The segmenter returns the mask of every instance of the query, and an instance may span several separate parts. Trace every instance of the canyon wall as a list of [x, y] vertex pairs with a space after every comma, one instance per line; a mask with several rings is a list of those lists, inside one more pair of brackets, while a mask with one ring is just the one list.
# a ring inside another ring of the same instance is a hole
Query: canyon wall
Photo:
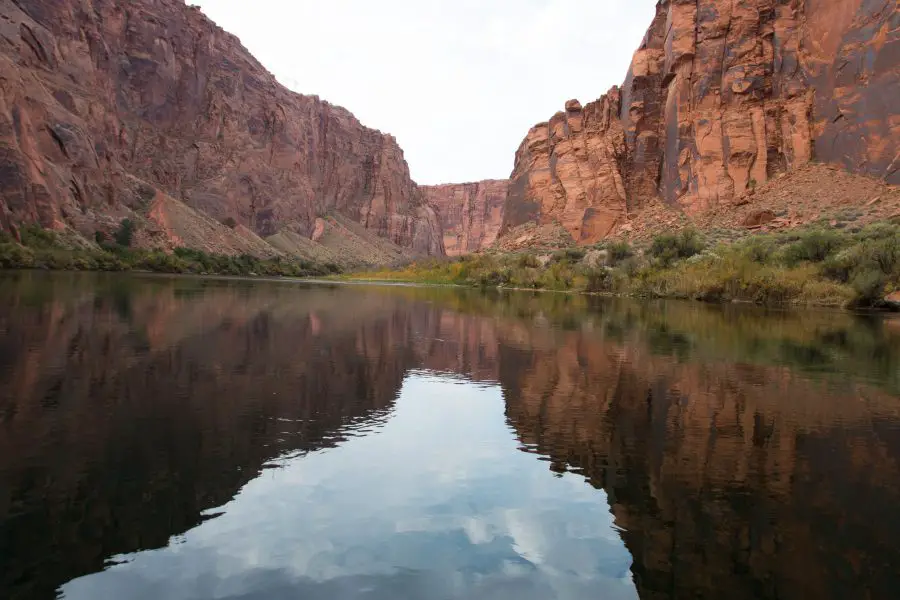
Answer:
[[365, 127], [345, 109], [287, 90], [231, 35], [181, 0], [2, 0], [0, 8], [0, 229], [10, 230], [29, 221], [57, 229], [72, 227], [91, 237], [97, 226], [133, 215], [147, 215], [171, 197], [220, 221], [228, 218], [264, 237], [286, 229], [310, 237], [317, 217], [340, 212], [375, 234], [422, 253], [443, 254], [438, 217], [411, 178], [403, 153], [393, 137]]
[[437, 209], [443, 230], [445, 250], [448, 256], [456, 256], [478, 251], [491, 246], [498, 236], [503, 218], [503, 214], [508, 188], [508, 180], [489, 180], [480, 182], [431, 186], [422, 186], [429, 204]]
[[562, 223], [579, 243], [592, 243], [610, 234], [635, 211], [652, 202], [676, 203], [693, 214], [728, 204], [774, 176], [815, 159], [831, 163], [896, 184], [900, 182], [900, 13], [897, 0], [660, 0], [651, 26], [634, 56], [624, 84], [584, 107], [575, 100], [566, 103], [565, 110], [532, 128], [518, 150], [502, 227], [503, 231], [530, 221]]

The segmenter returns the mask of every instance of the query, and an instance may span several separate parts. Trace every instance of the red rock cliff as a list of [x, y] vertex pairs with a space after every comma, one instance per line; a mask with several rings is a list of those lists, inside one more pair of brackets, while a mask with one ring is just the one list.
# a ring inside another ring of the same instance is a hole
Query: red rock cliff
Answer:
[[444, 236], [444, 244], [447, 255], [456, 256], [473, 252], [489, 247], [496, 240], [502, 223], [504, 206], [508, 189], [508, 180], [488, 180], [481, 182], [432, 186], [423, 186], [428, 202], [438, 210]]
[[630, 212], [656, 200], [680, 204], [693, 213], [726, 203], [775, 175], [815, 159], [839, 164], [850, 170], [900, 183], [900, 13], [897, 0], [660, 0], [654, 20], [633, 59], [624, 84], [584, 107], [572, 100], [549, 121], [533, 127], [518, 150], [504, 220], [504, 230], [531, 220], [561, 222], [579, 242], [589, 243], [607, 236]]
[[283, 87], [230, 35], [181, 0], [4, 0], [0, 5], [0, 229], [36, 221], [48, 227], [73, 226], [88, 234], [99, 217], [124, 208], [141, 211], [160, 190], [219, 219], [229, 217], [265, 236], [287, 228], [310, 236], [317, 216], [336, 210], [400, 245], [433, 254], [443, 253], [438, 217], [412, 180], [402, 152], [393, 137], [362, 126], [349, 112], [313, 97], [294, 94]]

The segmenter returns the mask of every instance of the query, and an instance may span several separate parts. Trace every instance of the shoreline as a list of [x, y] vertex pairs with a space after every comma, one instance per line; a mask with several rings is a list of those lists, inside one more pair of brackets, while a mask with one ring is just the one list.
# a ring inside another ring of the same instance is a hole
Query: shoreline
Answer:
[[841, 308], [849, 310], [900, 311], [900, 223], [882, 222], [848, 230], [817, 225], [803, 230], [754, 235], [735, 243], [710, 243], [701, 233], [691, 230], [657, 236], [649, 244], [639, 247], [620, 241], [609, 241], [590, 246], [551, 250], [529, 249], [512, 252], [486, 251], [446, 260], [424, 259], [401, 268], [338, 275], [341, 280], [415, 283], [530, 291], [575, 293], [615, 297], [675, 299], [768, 306]]
[[67, 273], [128, 275], [208, 280], [331, 285], [435, 289], [480, 290], [484, 291], [551, 294], [612, 299], [625, 299], [639, 302], [660, 301], [694, 303], [709, 306], [725, 306], [730, 305], [788, 311], [809, 310], [847, 313], [852, 314], [889, 316], [900, 315], [900, 305], [879, 307], [852, 307], [821, 303], [774, 303], [764, 304], [740, 299], [710, 300], [677, 296], [645, 295], [625, 293], [593, 292], [572, 289], [566, 290], [498, 286], [494, 287], [485, 287], [455, 283], [430, 283], [411, 280], [355, 278], [351, 275], [318, 277], [314, 276], [297, 277], [276, 275], [176, 272], [167, 272], [135, 269], [110, 271], [101, 270], [28, 268], [0, 268], [0, 275], [16, 273]]
[[711, 306], [739, 305], [762, 308], [787, 310], [810, 309], [833, 311], [839, 311], [845, 313], [887, 315], [900, 314], [900, 304], [896, 307], [850, 307], [824, 303], [776, 303], [764, 304], [741, 299], [709, 300], [672, 295], [666, 296], [603, 292], [592, 292], [581, 290], [564, 290], [499, 286], [495, 287], [481, 287], [473, 285], [450, 283], [443, 284], [418, 282], [413, 280], [350, 279], [310, 280], [325, 283], [337, 283], [347, 285], [374, 285], [402, 287], [441, 288], [451, 288], [473, 290], [491, 290], [499, 292], [514, 292], [567, 295], [614, 299], [628, 299], [638, 301], [654, 301], [659, 300], [695, 303]]
[[588, 247], [571, 247], [557, 250], [533, 249], [507, 253], [485, 251], [454, 258], [425, 257], [404, 266], [349, 272], [334, 264], [319, 264], [297, 257], [258, 258], [250, 255], [220, 255], [189, 248], [175, 248], [172, 252], [111, 244], [69, 247], [53, 232], [34, 227], [23, 228], [21, 239], [0, 238], [0, 269], [29, 269], [49, 271], [160, 273], [205, 276], [261, 278], [288, 278], [316, 283], [362, 285], [444, 287], [567, 294], [642, 299], [670, 299], [700, 301], [709, 304], [743, 304], [791, 308], [818, 307], [858, 311], [897, 312], [900, 308], [900, 223], [881, 222], [849, 230], [815, 226], [804, 230], [751, 236], [739, 242], [713, 244], [694, 229], [658, 236], [648, 245], [634, 247], [623, 241], [607, 241]]

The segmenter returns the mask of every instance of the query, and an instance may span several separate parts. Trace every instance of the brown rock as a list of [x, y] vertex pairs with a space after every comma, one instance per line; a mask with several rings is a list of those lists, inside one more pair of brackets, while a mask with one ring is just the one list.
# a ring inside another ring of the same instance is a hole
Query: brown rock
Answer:
[[900, 184], [900, 120], [896, 98], [900, 97], [900, 38], [898, 0], [787, 0], [777, 3], [772, 0], [660, 0], [654, 20], [633, 59], [624, 84], [581, 110], [577, 102], [566, 103], [566, 111], [531, 129], [517, 153], [504, 220], [504, 231], [530, 220], [560, 222], [579, 242], [591, 242], [608, 235], [625, 215], [652, 202], [677, 203], [694, 215], [731, 203], [777, 175], [808, 163], [813, 157]]
[[627, 208], [625, 182], [616, 166], [625, 153], [625, 135], [619, 120], [620, 97], [617, 89], [613, 89], [607, 96], [582, 108], [575, 100], [568, 103], [566, 113], [557, 113], [549, 123], [543, 123], [532, 128], [516, 155], [516, 167], [511, 177], [502, 230], [504, 232], [530, 221], [536, 221], [542, 224], [560, 222], [577, 242], [589, 243], [603, 238], [626, 220]]
[[87, 4], [79, 0], [34, 0], [0, 3], [0, 191], [0, 227], [7, 229], [20, 222], [38, 222], [50, 228], [75, 227], [90, 235], [103, 215], [143, 214], [160, 191], [219, 220], [229, 216], [264, 237], [286, 229], [311, 237], [317, 217], [335, 210], [362, 224], [368, 231], [424, 253], [442, 254], [442, 237], [437, 216], [411, 178], [402, 152], [393, 137], [365, 127], [345, 109], [286, 90], [231, 36], [181, 0], [93, 0]]
[[488, 180], [474, 183], [454, 184], [422, 187], [429, 204], [437, 209], [443, 231], [446, 255], [455, 256], [478, 251], [491, 246], [497, 238], [503, 219], [503, 212], [508, 189], [508, 180]]
[[759, 211], [755, 211], [750, 214], [743, 220], [742, 225], [749, 228], [758, 227], [769, 223], [775, 220], [776, 214], [769, 210], [761, 210]]
[[900, 291], [896, 291], [886, 296], [884, 300], [891, 307], [900, 309]]

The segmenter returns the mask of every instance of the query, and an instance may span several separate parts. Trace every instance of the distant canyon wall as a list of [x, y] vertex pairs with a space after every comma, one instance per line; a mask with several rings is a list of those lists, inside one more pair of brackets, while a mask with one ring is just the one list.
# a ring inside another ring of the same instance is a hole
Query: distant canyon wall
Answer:
[[497, 238], [501, 227], [508, 188], [508, 180], [487, 180], [480, 182], [431, 186], [422, 186], [429, 204], [438, 210], [443, 230], [445, 250], [448, 256], [456, 256], [478, 251], [491, 246]]
[[231, 35], [181, 0], [2, 0], [0, 10], [0, 230], [32, 222], [58, 229], [72, 227], [89, 236], [103, 222], [115, 222], [132, 213], [148, 215], [162, 198], [172, 197], [221, 221], [228, 218], [264, 237], [285, 229], [311, 236], [316, 218], [335, 211], [348, 216], [373, 233], [425, 254], [443, 254], [440, 221], [411, 177], [403, 153], [393, 137], [365, 127], [345, 109], [287, 90]]
[[635, 211], [652, 202], [677, 203], [690, 212], [700, 212], [729, 203], [778, 174], [815, 159], [900, 184], [900, 12], [896, 0], [660, 0], [650, 28], [634, 56], [624, 84], [585, 106], [573, 100], [551, 119], [532, 128], [518, 149], [502, 226], [503, 231], [530, 221], [562, 223], [579, 243], [591, 243], [609, 235]]

